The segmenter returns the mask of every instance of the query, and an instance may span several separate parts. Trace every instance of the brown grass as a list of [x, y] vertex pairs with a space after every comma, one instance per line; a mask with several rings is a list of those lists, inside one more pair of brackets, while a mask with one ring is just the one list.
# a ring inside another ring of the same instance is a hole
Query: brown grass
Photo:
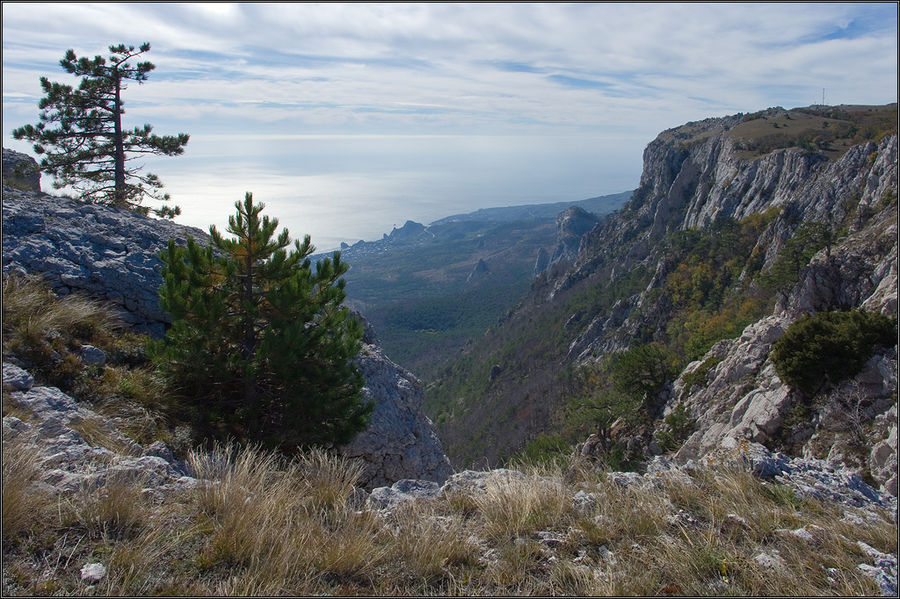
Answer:
[[43, 281], [37, 278], [12, 275], [4, 279], [2, 287], [3, 313], [3, 330], [6, 341], [13, 343], [36, 344], [49, 334], [55, 333], [86, 339], [99, 335], [105, 335], [122, 328], [122, 321], [113, 311], [101, 303], [77, 294], [56, 298]]
[[14, 540], [40, 522], [40, 516], [54, 500], [47, 494], [34, 486], [40, 472], [38, 461], [39, 451], [24, 433], [13, 439], [2, 438], [2, 534], [4, 542]]
[[[288, 460], [257, 448], [220, 446], [211, 453], [193, 452], [191, 462], [202, 482], [193, 490], [167, 497], [161, 505], [143, 501], [139, 482], [111, 479], [99, 490], [81, 493], [61, 504], [60, 521], [41, 530], [19, 527], [20, 544], [9, 546], [5, 577], [29, 593], [171, 595], [629, 595], [862, 595], [878, 593], [877, 586], [856, 567], [869, 561], [855, 541], [861, 540], [884, 552], [896, 551], [896, 526], [888, 514], [873, 522], [853, 524], [843, 519], [844, 509], [829, 504], [798, 499], [788, 488], [762, 483], [744, 471], [725, 468], [694, 472], [686, 479], [659, 479], [653, 488], [619, 487], [596, 472], [579, 479], [570, 467], [527, 471], [519, 478], [498, 477], [481, 493], [405, 503], [386, 514], [357, 509], [348, 502], [359, 468], [343, 458], [319, 450]], [[90, 590], [78, 581], [77, 569], [89, 560], [105, 563], [109, 577]], [[35, 568], [25, 545], [53, 547], [52, 568]], [[594, 508], [575, 512], [570, 499], [579, 488], [595, 494]], [[784, 567], [771, 569], [755, 561], [760, 553], [780, 556]], [[808, 524], [815, 540], [810, 543], [790, 532]], [[549, 531], [556, 540], [546, 544], [537, 531]]]

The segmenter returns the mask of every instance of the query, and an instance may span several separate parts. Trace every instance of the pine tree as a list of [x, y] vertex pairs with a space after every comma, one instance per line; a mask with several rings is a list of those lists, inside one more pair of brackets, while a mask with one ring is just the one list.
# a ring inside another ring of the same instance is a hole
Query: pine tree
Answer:
[[346, 297], [342, 276], [348, 268], [338, 252], [312, 266], [308, 257], [314, 250], [308, 235], [292, 244], [287, 229], [275, 236], [279, 220], [260, 215], [265, 205], [255, 204], [248, 192], [243, 203], [237, 202], [226, 231], [235, 237], [226, 239], [214, 226], [210, 228], [211, 245], [203, 249], [190, 237], [185, 247], [176, 247], [173, 239], [162, 253], [164, 282], [160, 290], [161, 305], [174, 317], [165, 341], [154, 349], [154, 361], [192, 407], [209, 434], [274, 445], [286, 450], [301, 446], [347, 442], [366, 425], [373, 404], [362, 404], [360, 390], [364, 381], [353, 361], [361, 349], [362, 327], [342, 303]]
[[[173, 156], [181, 154], [190, 137], [183, 133], [173, 136], [152, 135], [152, 126], [148, 124], [129, 131], [123, 128], [122, 116], [125, 112], [122, 96], [128, 79], [142, 84], [155, 66], [149, 62], [140, 62], [132, 66], [128, 61], [149, 51], [149, 42], [136, 48], [122, 44], [109, 47], [109, 61], [100, 56], [78, 58], [71, 48], [59, 63], [66, 72], [82, 78], [78, 88], [41, 78], [40, 82], [46, 96], [39, 101], [40, 123], [16, 128], [12, 133], [15, 139], [26, 139], [34, 143], [33, 150], [43, 156], [40, 169], [56, 177], [54, 185], [57, 189], [69, 186], [80, 194], [81, 199], [126, 208], [138, 208], [145, 197], [167, 201], [169, 196], [160, 192], [163, 186], [157, 176], [150, 173], [140, 174], [141, 168], [128, 165], [135, 157], [148, 154]], [[164, 206], [156, 211], [161, 216], [173, 217], [181, 212], [179, 208]]]

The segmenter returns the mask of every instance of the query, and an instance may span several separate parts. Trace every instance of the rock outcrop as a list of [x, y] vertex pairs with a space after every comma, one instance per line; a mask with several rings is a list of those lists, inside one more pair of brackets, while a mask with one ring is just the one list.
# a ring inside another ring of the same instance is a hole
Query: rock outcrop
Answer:
[[415, 376], [395, 364], [385, 356], [371, 327], [366, 323], [363, 348], [358, 361], [366, 382], [362, 392], [364, 401], [375, 401], [375, 406], [368, 428], [357, 435], [353, 441], [340, 449], [346, 456], [360, 460], [364, 466], [359, 484], [367, 489], [388, 485], [402, 479], [420, 479], [442, 484], [454, 471], [443, 450], [432, 423], [422, 411], [423, 397], [422, 384]]
[[[82, 293], [118, 308], [124, 321], [137, 330], [162, 337], [169, 317], [159, 306], [157, 291], [162, 282], [158, 254], [172, 237], [181, 245], [189, 235], [202, 244], [208, 243], [208, 236], [201, 230], [104, 206], [83, 203], [39, 193], [29, 193], [3, 187], [3, 274], [17, 273], [43, 276], [57, 295]], [[348, 455], [361, 459], [366, 465], [361, 483], [370, 488], [405, 478], [420, 478], [441, 482], [453, 473], [431, 423], [423, 413], [421, 384], [412, 374], [399, 367], [385, 355], [369, 326], [358, 361], [366, 382], [362, 391], [364, 399], [374, 401], [376, 406], [369, 427], [344, 449]]]
[[578, 253], [582, 238], [595, 227], [599, 221], [598, 217], [582, 208], [577, 206], [571, 206], [560, 213], [556, 219], [557, 235], [557, 244], [553, 250], [552, 254], [542, 249], [537, 258], [534, 270], [535, 276], [558, 264], [569, 263], [574, 260]]
[[2, 183], [15, 189], [32, 192], [41, 192], [39, 166], [34, 159], [26, 154], [3, 148], [2, 153]]
[[110, 421], [54, 387], [35, 386], [33, 376], [14, 364], [4, 362], [2, 368], [3, 387], [17, 416], [9, 415], [3, 417], [3, 442], [8, 443], [21, 437], [36, 451], [41, 483], [49, 490], [58, 494], [98, 488], [114, 477], [142, 481], [145, 494], [151, 495], [192, 487], [197, 481], [189, 475], [186, 465], [177, 460], [164, 444], [157, 442], [143, 447], [126, 436]]
[[124, 322], [139, 331], [161, 336], [170, 317], [160, 308], [157, 291], [162, 282], [158, 255], [172, 237], [180, 244], [184, 244], [187, 236], [192, 236], [200, 243], [207, 243], [208, 235], [199, 229], [179, 225], [168, 220], [152, 218], [102, 205], [89, 204], [36, 192], [24, 192], [3, 186], [3, 248], [2, 265], [3, 273], [40, 274], [58, 296], [80, 292], [117, 307]]

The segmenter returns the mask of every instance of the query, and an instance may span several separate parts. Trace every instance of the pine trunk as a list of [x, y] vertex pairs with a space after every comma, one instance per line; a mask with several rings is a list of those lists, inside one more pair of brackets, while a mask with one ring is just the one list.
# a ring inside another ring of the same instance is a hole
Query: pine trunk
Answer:
[[125, 179], [125, 160], [124, 143], [121, 119], [121, 81], [117, 71], [114, 76], [115, 93], [114, 110], [114, 135], [115, 157], [114, 206], [121, 208], [127, 208], [128, 204]]

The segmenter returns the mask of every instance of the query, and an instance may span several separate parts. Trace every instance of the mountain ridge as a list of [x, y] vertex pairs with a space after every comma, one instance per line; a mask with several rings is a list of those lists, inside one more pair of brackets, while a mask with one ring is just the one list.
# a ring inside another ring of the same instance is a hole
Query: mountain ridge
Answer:
[[[670, 388], [706, 363], [702, 375], [732, 377], [720, 383], [734, 389], [733, 410], [755, 409], [746, 419], [729, 408], [718, 416], [746, 426], [730, 433], [784, 449], [783, 429], [791, 413], [807, 403], [775, 375], [764, 338], [751, 335], [742, 351], [736, 345], [729, 357], [706, 353], [713, 341], [740, 338], [744, 328], [775, 314], [782, 332], [805, 310], [816, 312], [862, 306], [895, 316], [896, 310], [896, 226], [897, 170], [896, 104], [879, 107], [824, 107], [817, 109], [777, 109], [702, 121], [667, 130], [646, 147], [641, 184], [624, 208], [603, 218], [583, 239], [570, 267], [541, 275], [515, 315], [464, 354], [426, 393], [426, 404], [456, 465], [482, 459], [494, 464], [546, 436], [562, 435], [569, 443], [591, 431], [569, 429], [566, 400], [607, 389], [607, 360], [618, 353], [647, 343], [682, 349], [691, 342], [695, 356], [680, 356], [677, 373], [654, 401], [661, 413], [643, 432], [619, 438], [639, 454], [655, 447], [658, 436], [671, 428], [661, 418], [671, 416], [682, 401]], [[804, 258], [795, 282], [783, 291], [765, 291], [762, 281], [774, 278], [773, 270], [805, 222], [827, 230], [833, 239]], [[755, 136], [739, 137], [742, 124], [762, 125], [780, 133], [782, 121], [807, 121], [805, 115], [822, 125], [823, 136], [809, 138], [806, 128], [790, 129], [796, 137], [779, 137], [780, 147], [759, 146], [767, 151], [748, 157], [748, 148], [770, 141], [766, 128], [752, 130]], [[887, 369], [882, 390], [864, 400], [875, 412], [889, 408], [877, 397], [896, 389], [896, 376]], [[751, 348], [760, 355], [754, 370], [740, 370], [740, 352]], [[699, 395], [695, 404], [685, 397], [686, 416], [703, 420]], [[862, 472], [871, 469], [871, 455], [852, 460], [843, 456]], [[586, 369], [601, 377], [588, 387], [581, 378]], [[795, 448], [828, 458], [806, 441]], [[896, 364], [896, 353], [879, 349], [886, 363]], [[709, 421], [690, 432], [702, 438]], [[782, 389], [776, 395], [752, 392], [757, 389]], [[747, 386], [735, 383], [753, 373]], [[478, 438], [497, 441], [490, 449]], [[881, 300], [864, 303], [876, 291]], [[887, 118], [894, 128], [879, 129]], [[846, 136], [828, 136], [839, 128]]]

